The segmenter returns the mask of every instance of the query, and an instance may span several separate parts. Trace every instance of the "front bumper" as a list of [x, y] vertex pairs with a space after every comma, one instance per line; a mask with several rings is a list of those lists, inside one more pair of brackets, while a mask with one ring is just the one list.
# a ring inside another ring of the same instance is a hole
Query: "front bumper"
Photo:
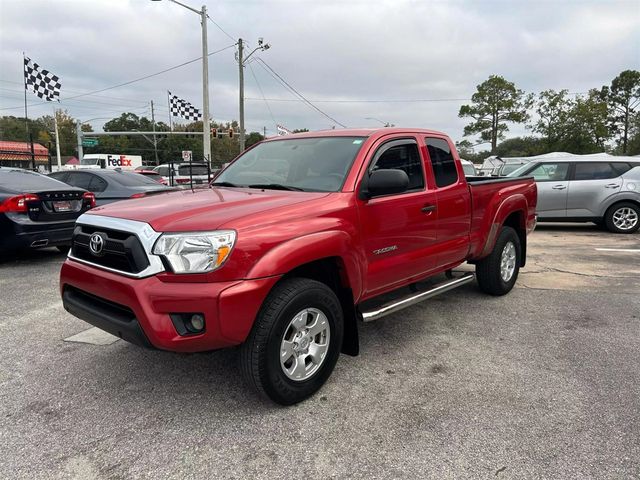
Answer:
[[[245, 340], [252, 327], [261, 305], [274, 284], [279, 280], [279, 276], [248, 280], [209, 283], [165, 282], [154, 276], [138, 279], [123, 276], [67, 259], [61, 268], [60, 287], [65, 309], [79, 318], [106, 331], [138, 345], [178, 352], [193, 352], [206, 351], [240, 344]], [[205, 331], [200, 334], [182, 336], [177, 333], [169, 314], [183, 312], [199, 312], [205, 315]]]

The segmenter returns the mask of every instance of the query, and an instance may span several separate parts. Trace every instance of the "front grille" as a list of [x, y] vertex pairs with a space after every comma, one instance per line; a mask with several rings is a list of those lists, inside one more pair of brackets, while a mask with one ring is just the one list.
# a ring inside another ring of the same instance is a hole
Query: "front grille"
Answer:
[[[133, 274], [140, 273], [149, 266], [149, 261], [142, 245], [136, 236], [132, 233], [86, 225], [77, 225], [74, 231], [72, 246], [72, 255], [77, 258], [83, 260], [112, 269]], [[90, 238], [95, 233], [99, 233], [104, 240], [101, 254], [94, 254], [90, 248]]]

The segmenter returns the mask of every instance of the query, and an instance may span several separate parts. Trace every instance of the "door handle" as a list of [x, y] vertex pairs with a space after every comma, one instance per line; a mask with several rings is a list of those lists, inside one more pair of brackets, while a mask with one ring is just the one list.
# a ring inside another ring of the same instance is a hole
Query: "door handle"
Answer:
[[617, 188], [621, 185], [618, 184], [613, 183], [605, 185], [605, 188]]
[[421, 208], [421, 212], [425, 213], [429, 213], [436, 210], [436, 205], [425, 205], [425, 206]]
[[566, 186], [562, 185], [554, 185], [556, 186], [552, 186], [551, 188], [557, 190], [561, 190], [566, 189]]

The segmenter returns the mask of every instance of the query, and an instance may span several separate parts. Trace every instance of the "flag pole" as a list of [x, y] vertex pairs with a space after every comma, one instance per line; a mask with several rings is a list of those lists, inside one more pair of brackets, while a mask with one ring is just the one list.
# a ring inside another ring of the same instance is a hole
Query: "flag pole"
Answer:
[[61, 157], [58, 126], [56, 110], [54, 105], [53, 109], [54, 119], [55, 134], [56, 144], [56, 152], [58, 171], [62, 171]]
[[28, 122], [27, 97], [27, 89], [26, 66], [26, 57], [23, 51], [23, 77], [25, 89], [24, 92], [25, 123], [27, 138], [27, 143], [30, 147], [31, 161], [32, 169], [35, 170], [36, 169], [34, 149], [33, 136], [30, 130]]
[[25, 67], [26, 61], [26, 57], [23, 51], [23, 72], [24, 94], [24, 100], [25, 122], [25, 126], [27, 142], [29, 141], [30, 135], [29, 127], [28, 122], [27, 97], [27, 88], [26, 71]]
[[168, 90], [167, 92], [168, 103], [169, 113], [168, 112], [169, 117], [170, 131], [173, 131], [172, 119], [171, 104], [170, 97], [170, 93]]

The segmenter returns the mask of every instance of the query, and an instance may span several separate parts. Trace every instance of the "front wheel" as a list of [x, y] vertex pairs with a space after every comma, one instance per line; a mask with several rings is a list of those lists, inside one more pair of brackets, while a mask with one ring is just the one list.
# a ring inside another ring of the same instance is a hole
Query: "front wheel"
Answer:
[[628, 202], [621, 202], [611, 206], [605, 215], [605, 223], [608, 230], [614, 233], [635, 233], [640, 227], [640, 207], [634, 203]]
[[309, 397], [321, 387], [332, 373], [340, 352], [343, 335], [343, 312], [339, 301], [334, 292], [324, 284], [317, 281], [303, 278], [292, 278], [281, 281], [267, 297], [260, 311], [250, 334], [240, 350], [241, 369], [247, 382], [263, 395], [282, 405], [295, 404]]
[[496, 241], [496, 243], [490, 255], [479, 261], [476, 265], [476, 273], [477, 279], [480, 289], [486, 293], [497, 296], [506, 294], [512, 289], [517, 279], [521, 262], [521, 247], [520, 240], [515, 230], [510, 227], [503, 227]]

